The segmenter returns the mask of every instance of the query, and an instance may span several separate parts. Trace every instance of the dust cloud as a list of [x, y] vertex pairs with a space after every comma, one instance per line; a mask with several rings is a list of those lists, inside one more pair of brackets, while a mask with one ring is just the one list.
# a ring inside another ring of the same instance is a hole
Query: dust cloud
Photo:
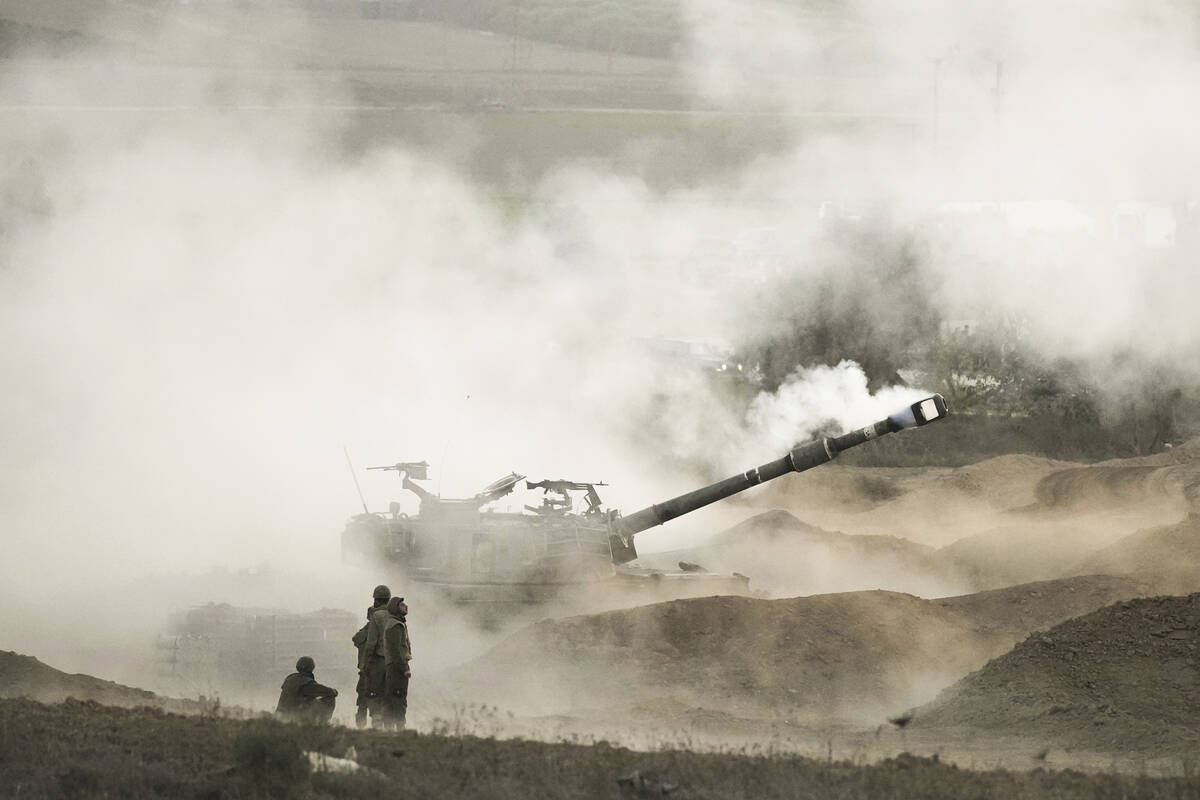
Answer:
[[[1079, 355], [1103, 361], [1116, 349], [1129, 349], [1143, 357], [1174, 355], [1195, 345], [1197, 328], [1191, 302], [1196, 276], [1178, 264], [1194, 251], [1195, 187], [1200, 161], [1189, 144], [1200, 125], [1190, 103], [1200, 81], [1195, 21], [1186, 7], [1169, 3], [1044, 4], [1011, 2], [980, 7], [930, 0], [901, 8], [868, 0], [837, 7], [813, 5], [791, 12], [779, 4], [706, 1], [686, 4], [694, 28], [691, 78], [710, 101], [730, 107], [749, 95], [765, 105], [802, 114], [849, 114], [902, 120], [914, 134], [895, 143], [863, 145], [839, 131], [803, 144], [769, 168], [778, 186], [809, 186], [815, 177], [831, 199], [887, 200], [897, 215], [922, 215], [935, 243], [925, 265], [930, 289], [946, 319], [980, 319], [986, 313], [1019, 317], [1040, 350], [1054, 356]], [[1136, 232], [1122, 229], [1133, 218]]]
[[[240, 71], [198, 67], [153, 70], [95, 51], [6, 69], [0, 92], [23, 123], [5, 127], [2, 327], [5, 431], [2, 503], [7, 533], [3, 574], [11, 647], [37, 653], [60, 666], [105, 674], [89, 651], [146, 640], [171, 607], [214, 600], [271, 608], [358, 607], [380, 575], [349, 575], [339, 568], [337, 532], [359, 504], [341, 451], [344, 444], [359, 467], [426, 458], [434, 463], [434, 487], [449, 496], [466, 496], [513, 468], [602, 481], [623, 473], [653, 484], [624, 437], [630, 398], [642, 397], [655, 368], [632, 344], [628, 320], [649, 317], [635, 273], [606, 271], [603, 247], [590, 263], [558, 254], [569, 244], [550, 218], [511, 223], [489, 193], [454, 168], [390, 146], [348, 156], [337, 144], [348, 122], [315, 110], [345, 101], [342, 93], [288, 71], [294, 62], [270, 48], [251, 59], [243, 36], [228, 45]], [[545, 191], [582, 210], [588, 246], [606, 231], [590, 218], [639, 195], [637, 179], [565, 175]], [[140, 42], [185, 64], [219, 61], [194, 34], [195, 18], [183, 14]], [[50, 597], [85, 597], [96, 622], [66, 642], [30, 614]], [[391, 475], [368, 472], [360, 478], [371, 509], [402, 495]], [[653, 308], [665, 331], [692, 313]], [[614, 230], [632, 223], [644, 202], [607, 223]], [[296, 113], [259, 114], [257, 104], [269, 102]]]
[[[1198, 75], [1186, 28], [1128, 2], [1066, 12], [1017, 1], [985, 11], [932, 1], [900, 15], [882, 3], [851, 4], [848, 22], [772, 4], [693, 1], [684, 6], [692, 28], [682, 67], [704, 102], [719, 111], [738, 101], [796, 116], [795, 145], [697, 187], [654, 188], [637, 173], [566, 162], [528, 187], [535, 211], [516, 216], [452, 157], [471, 137], [449, 144], [445, 160], [388, 142], [347, 148], [353, 95], [347, 86], [293, 69], [311, 57], [312, 31], [294, 18], [264, 47], [249, 33], [215, 38], [190, 14], [112, 12], [114, 41], [135, 41], [143, 62], [106, 50], [48, 56], [0, 72], [6, 155], [0, 167], [0, 368], [5, 380], [0, 488], [6, 556], [0, 569], [8, 647], [37, 653], [65, 668], [85, 668], [89, 646], [154, 630], [167, 607], [218, 599], [270, 607], [359, 609], [378, 576], [341, 570], [336, 532], [360, 504], [341, 451], [348, 448], [372, 511], [395, 499], [414, 510], [392, 476], [361, 467], [427, 458], [433, 465], [431, 487], [447, 496], [467, 496], [506, 472], [611, 482], [604, 499], [627, 512], [694, 487], [697, 480], [760, 464], [828, 424], [863, 425], [912, 400], [915, 389], [871, 390], [856, 364], [805, 365], [745, 413], [730, 409], [697, 374], [664, 374], [642, 343], [658, 337], [733, 342], [770, 338], [788, 324], [750, 305], [760, 287], [680, 280], [680, 264], [713, 236], [789, 227], [805, 257], [788, 292], [819, 278], [857, 291], [866, 274], [825, 237], [815, 210], [823, 202], [925, 230], [924, 290], [947, 319], [1018, 313], [1048, 353], [1103, 356], [1118, 344], [1158, 355], [1195, 345], [1194, 273], [1134, 270], [1082, 233], [1111, 230], [1113, 203], [1186, 204], [1197, 173], [1194, 117], [1188, 110]], [[69, 644], [35, 622], [51, 602], [82, 595], [97, 625]], [[977, 225], [946, 225], [952, 214], [975, 215], [974, 201], [1009, 203], [997, 212], [1023, 235], [1001, 254]], [[746, 516], [716, 508], [645, 539], [647, 549], [667, 549]], [[808, 134], [805, 113], [862, 114], [895, 124], [886, 138], [832, 125]], [[794, 211], [762, 210], [761, 199], [795, 201]], [[223, 585], [254, 568], [242, 591]]]

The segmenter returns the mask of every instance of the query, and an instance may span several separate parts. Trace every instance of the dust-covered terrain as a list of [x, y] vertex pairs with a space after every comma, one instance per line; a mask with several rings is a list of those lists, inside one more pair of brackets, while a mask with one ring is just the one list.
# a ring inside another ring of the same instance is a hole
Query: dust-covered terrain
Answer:
[[624, 718], [648, 727], [694, 729], [718, 735], [724, 722], [732, 732], [792, 726], [798, 732], [825, 724], [870, 725], [925, 700], [951, 676], [972, 671], [1035, 631], [1145, 591], [1144, 585], [1124, 579], [1093, 575], [938, 600], [879, 590], [770, 600], [741, 597], [716, 597], [686, 600], [534, 624], [449, 675], [448, 691], [464, 698], [582, 725], [590, 716], [611, 725]]
[[[1187, 773], [1186, 755], [1194, 744], [1188, 689], [1194, 681], [1195, 598], [1152, 596], [1197, 585], [1200, 575], [1188, 557], [1196, 531], [1191, 513], [1171, 524], [1125, 533], [1119, 520], [1095, 536], [1089, 499], [1112, 489], [1114, 473], [1135, 477], [1116, 484], [1126, 503], [1137, 505], [1182, 489], [1140, 475], [1146, 464], [1068, 465], [1011, 482], [1010, 505], [997, 495], [980, 513], [1009, 515], [1012, 537], [1025, 525], [1043, 537], [1058, 537], [1059, 560], [994, 563], [963, 556], [980, 534], [940, 548], [895, 536], [825, 531], [783, 510], [760, 511], [698, 546], [644, 557], [645, 565], [694, 558], [708, 569], [753, 574], [750, 596], [712, 596], [650, 603], [645, 596], [608, 597], [609, 611], [579, 609], [579, 603], [521, 609], [489, 618], [490, 635], [471, 633], [470, 614], [455, 623], [453, 609], [416, 606], [413, 628], [418, 650], [409, 720], [421, 731], [558, 741], [597, 738], [641, 749], [679, 741], [704, 752], [767, 746], [775, 753], [880, 760], [908, 750], [972, 765], [1101, 769], [1113, 764], [1174, 774]], [[187, 714], [224, 715], [219, 704], [174, 701], [83, 675], [70, 676], [12, 652], [3, 659], [0, 682], [3, 695], [53, 703], [68, 697], [124, 707], [146, 705]], [[851, 529], [857, 517], [929, 486], [900, 469], [844, 468], [830, 471], [856, 503], [837, 512]], [[987, 467], [939, 468], [940, 491], [979, 495], [971, 480]], [[269, 708], [273, 681], [265, 674], [255, 706]], [[95, 715], [97, 707], [70, 703], [58, 714]], [[229, 775], [205, 769], [194, 780], [221, 783]], [[1154, 470], [1185, 469], [1191, 460], [1179, 456]], [[329, 675], [338, 650], [334, 644], [323, 658]], [[78, 767], [98, 787], [110, 779]], [[353, 689], [341, 678], [344, 710]], [[428, 650], [432, 669], [422, 671], [422, 652]], [[500, 746], [470, 739], [472, 749]], [[368, 737], [357, 752], [380, 746]], [[183, 725], [159, 716], [154, 724]]]
[[0, 698], [24, 698], [46, 704], [60, 703], [68, 698], [86, 699], [103, 705], [129, 708], [147, 706], [180, 713], [197, 713], [204, 707], [195, 700], [179, 700], [161, 697], [150, 691], [126, 686], [110, 681], [100, 680], [86, 674], [67, 674], [42, 663], [35, 658], [11, 652], [0, 652]]
[[[1054, 579], [926, 596], [898, 590], [898, 580], [912, 586], [988, 585], [978, 567], [966, 568], [956, 545], [936, 548], [899, 537], [826, 532], [782, 510], [764, 511], [712, 537], [705, 545], [643, 559], [702, 558], [709, 568], [760, 570], [755, 596], [711, 596], [646, 603], [646, 597], [607, 602], [625, 608], [582, 614], [563, 605], [555, 617], [533, 622], [536, 608], [491, 621], [493, 633], [462, 652], [462, 661], [422, 671], [422, 652], [454, 648], [438, 631], [450, 632], [450, 610], [413, 622], [417, 658], [409, 722], [434, 736], [418, 746], [408, 739], [339, 730], [289, 733], [287, 728], [230, 728], [251, 710], [222, 707], [218, 699], [173, 700], [85, 675], [68, 675], [18, 653], [0, 654], [0, 694], [60, 706], [5, 705], [5, 715], [54, 727], [69, 718], [83, 732], [101, 719], [126, 753], [110, 771], [67, 739], [54, 744], [64, 767], [42, 774], [23, 767], [6, 770], [8, 786], [39, 787], [50, 794], [66, 780], [101, 794], [104, 786], [152, 783], [150, 791], [230, 791], [247, 779], [237, 737], [265, 737], [272, 747], [318, 749], [340, 759], [349, 751], [365, 771], [345, 776], [307, 770], [278, 780], [302, 781], [319, 794], [341, 781], [367, 792], [366, 786], [438, 786], [466, 767], [442, 765], [441, 747], [454, 747], [460, 758], [483, 759], [470, 772], [490, 775], [501, 762], [525, 765], [476, 796], [501, 796], [506, 781], [567, 797], [565, 786], [586, 785], [586, 796], [625, 791], [617, 782], [635, 770], [687, 788], [689, 796], [721, 796], [728, 786], [689, 758], [736, 773], [745, 758], [757, 759], [764, 776], [814, 769], [829, 796], [856, 796], [830, 776], [866, 782], [878, 789], [922, 770], [931, 792], [955, 792], [937, 761], [894, 759], [906, 750], [956, 763], [959, 767], [1003, 766], [1018, 773], [971, 773], [994, 793], [1005, 782], [1102, 780], [1045, 772], [1040, 779], [1019, 771], [1048, 766], [1093, 771], [1113, 768], [1188, 776], [1188, 754], [1194, 749], [1195, 607], [1198, 596], [1158, 596], [1165, 586], [1197, 585], [1187, 557], [1192, 517], [1119, 538], [1065, 537], [1077, 555]], [[158, 772], [137, 762], [138, 744], [118, 742], [148, 725], [164, 732], [184, 728], [210, 742], [185, 771]], [[1056, 472], [1030, 477], [1032, 493], [1014, 492], [1012, 513], [1051, 534], [1085, 527], [1086, 515], [1027, 500], [1048, 485], [1059, 486]], [[49, 743], [9, 732], [3, 756], [10, 765]], [[890, 470], [870, 477], [898, 483], [883, 493], [875, 483], [858, 514], [869, 513], [879, 494], [904, 493], [904, 470]], [[843, 575], [878, 586], [825, 593], [795, 591]], [[527, 741], [575, 742], [592, 766], [568, 770], [560, 745]], [[388, 752], [422, 753], [422, 767], [398, 772]], [[1124, 489], [1130, 502], [1140, 502], [1162, 490], [1140, 479]], [[1066, 465], [1072, 487], [1086, 497], [1089, 466]], [[949, 468], [939, 471], [947, 486], [970, 485], [962, 476], [980, 469]], [[684, 748], [667, 760], [622, 749]], [[1156, 796], [1168, 784], [1141, 783], [1130, 796]], [[102, 706], [156, 708], [116, 717]], [[272, 688], [265, 675], [257, 708], [269, 707]], [[348, 709], [353, 688], [340, 679], [341, 709]], [[765, 776], [755, 796], [771, 796], [774, 779]], [[1100, 464], [1096, 481], [1123, 465]]]
[[1023, 737], [1059, 748], [1141, 753], [1156, 757], [1189, 757], [1196, 747], [1196, 618], [1200, 595], [1145, 597], [1117, 603], [1040, 632], [943, 691], [934, 702], [915, 710], [913, 730], [970, 729], [998, 736]]
[[1100, 574], [1132, 576], [1163, 593], [1185, 593], [1200, 584], [1190, 553], [1195, 463], [1195, 440], [1172, 450], [1167, 457], [1122, 459], [1087, 466], [1018, 455], [997, 457], [959, 468], [868, 468], [835, 465], [784, 479], [763, 493], [763, 500], [781, 508], [760, 513], [696, 546], [650, 555], [645, 562], [661, 567], [682, 559], [712, 569], [754, 575], [754, 588], [774, 597], [850, 589], [889, 588], [928, 597], [962, 593], [1064, 577]]

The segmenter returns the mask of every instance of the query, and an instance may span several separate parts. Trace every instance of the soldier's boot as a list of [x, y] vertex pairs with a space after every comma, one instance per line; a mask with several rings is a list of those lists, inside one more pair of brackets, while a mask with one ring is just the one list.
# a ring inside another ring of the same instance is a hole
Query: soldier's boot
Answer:
[[366, 728], [368, 723], [368, 708], [364, 705], [362, 705], [357, 707], [355, 718], [355, 723], [357, 728], [362, 729]]

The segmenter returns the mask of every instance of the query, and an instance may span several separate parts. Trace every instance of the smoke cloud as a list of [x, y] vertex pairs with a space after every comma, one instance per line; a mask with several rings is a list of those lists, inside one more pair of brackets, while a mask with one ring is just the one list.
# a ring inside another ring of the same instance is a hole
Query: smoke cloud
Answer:
[[875, 394], [868, 392], [866, 376], [860, 367], [852, 362], [843, 361], [836, 365], [797, 370], [774, 394], [759, 394], [748, 409], [747, 418], [752, 427], [762, 431], [777, 449], [796, 443], [796, 432], [803, 432], [803, 439], [815, 437], [822, 424], [837, 432], [859, 428], [883, 418], [929, 394], [923, 390], [906, 387], [890, 387]]
[[1020, 317], [1043, 353], [1100, 359], [1131, 345], [1141, 355], [1163, 356], [1195, 343], [1196, 329], [1188, 300], [1196, 277], [1181, 265], [1195, 249], [1195, 187], [1200, 161], [1187, 143], [1196, 137], [1198, 122], [1190, 107], [1198, 82], [1195, 13], [1175, 4], [1114, 2], [1058, 5], [1010, 2], [979, 9], [933, 0], [902, 8], [862, 1], [842, 8], [710, 1], [686, 4], [694, 30], [690, 76], [710, 102], [733, 105], [750, 96], [765, 105], [804, 114], [896, 119], [912, 133], [884, 143], [838, 132], [803, 142], [773, 169], [781, 183], [810, 187], [815, 180], [831, 198], [886, 199], [898, 213], [922, 215], [931, 246], [923, 267], [945, 319], [979, 318], [985, 312]]

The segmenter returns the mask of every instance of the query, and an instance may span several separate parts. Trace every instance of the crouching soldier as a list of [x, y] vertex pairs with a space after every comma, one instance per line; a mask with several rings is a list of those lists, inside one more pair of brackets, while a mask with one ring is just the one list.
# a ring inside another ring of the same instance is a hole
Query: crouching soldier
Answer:
[[399, 730], [405, 729], [406, 719], [408, 686], [411, 675], [409, 662], [412, 658], [411, 645], [406, 622], [408, 607], [403, 597], [392, 597], [387, 606], [388, 617], [386, 621], [384, 638], [385, 648], [386, 723], [389, 728]]
[[300, 722], [326, 723], [331, 719], [338, 694], [337, 690], [318, 683], [314, 676], [315, 662], [311, 657], [301, 656], [296, 663], [296, 672], [288, 676], [282, 684], [276, 712], [288, 720]]

